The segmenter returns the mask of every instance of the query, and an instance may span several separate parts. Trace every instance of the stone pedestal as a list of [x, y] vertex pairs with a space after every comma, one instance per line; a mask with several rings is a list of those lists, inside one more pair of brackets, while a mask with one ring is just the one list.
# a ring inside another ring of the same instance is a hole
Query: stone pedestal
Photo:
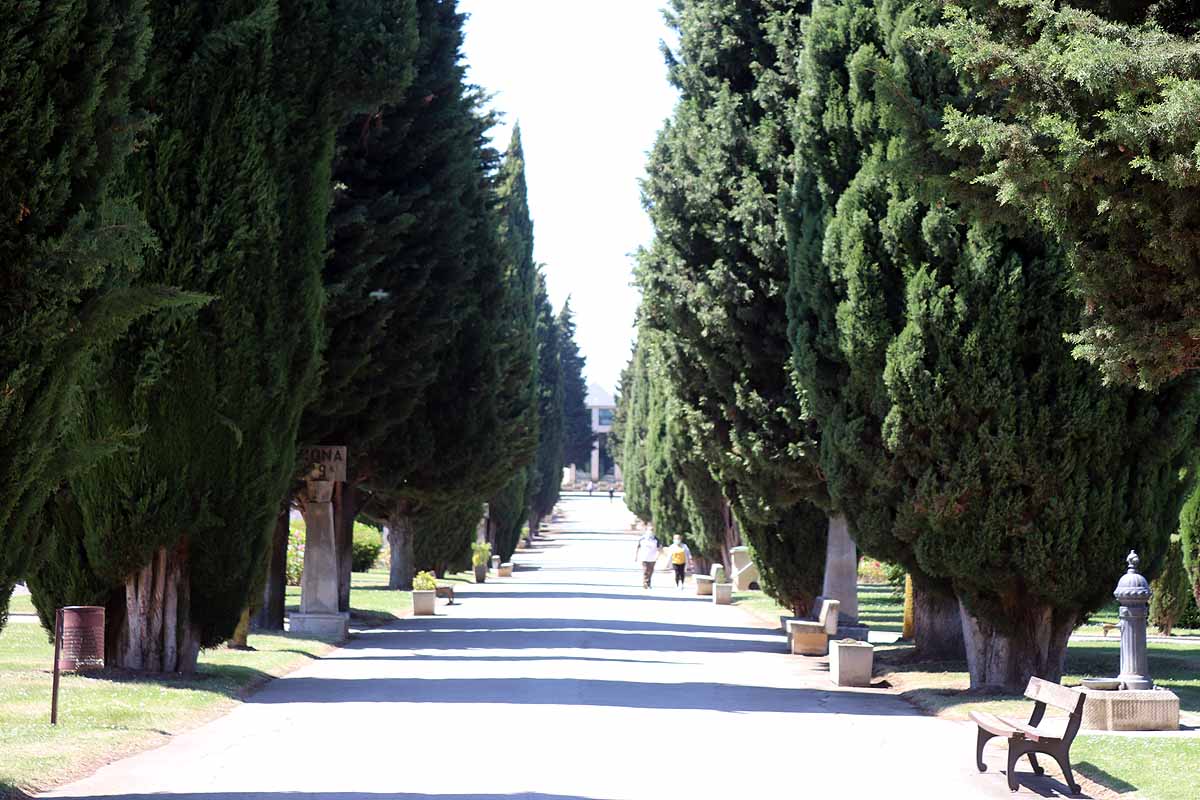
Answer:
[[713, 603], [721, 605], [727, 605], [732, 603], [733, 583], [712, 583], [712, 589]]
[[848, 534], [848, 522], [843, 515], [829, 517], [827, 547], [822, 596], [840, 601], [840, 616], [844, 625], [853, 626], [857, 624], [858, 601], [857, 594], [857, 553], [855, 544]]
[[306, 530], [304, 560], [299, 613], [291, 614], [290, 621], [290, 632], [317, 636], [343, 638], [348, 634], [349, 613], [339, 612], [338, 595], [339, 580], [338, 567], [338, 555], [335, 540], [332, 501], [333, 481], [309, 480], [307, 484], [308, 496], [304, 512]]
[[1172, 692], [1164, 689], [1107, 691], [1082, 688], [1086, 698], [1081, 728], [1093, 730], [1128, 731], [1173, 731], [1179, 729], [1180, 713], [1180, 699]]
[[1137, 572], [1140, 560], [1133, 550], [1127, 557], [1127, 572], [1119, 581], [1114, 596], [1120, 605], [1119, 620], [1121, 634], [1120, 655], [1120, 673], [1118, 680], [1122, 690], [1147, 690], [1154, 687], [1149, 675], [1146, 637], [1148, 610], [1151, 594], [1149, 582]]
[[869, 686], [871, 682], [873, 663], [873, 646], [859, 641], [839, 641], [830, 642], [830, 675], [834, 683], [839, 686]]
[[434, 615], [435, 613], [436, 590], [414, 590], [412, 594], [413, 608], [413, 612], [415, 616]]

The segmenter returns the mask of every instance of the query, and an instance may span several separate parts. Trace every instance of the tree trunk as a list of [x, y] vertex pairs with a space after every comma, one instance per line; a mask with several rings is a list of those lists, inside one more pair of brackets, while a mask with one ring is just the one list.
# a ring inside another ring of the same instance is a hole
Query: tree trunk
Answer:
[[1029, 604], [1021, 607], [1010, 629], [1001, 629], [992, 623], [973, 615], [960, 603], [960, 616], [972, 688], [997, 687], [1016, 693], [1024, 690], [1030, 677], [1035, 676], [1055, 682], [1059, 681], [1062, 675], [1068, 640], [1075, 623], [1075, 615], [1048, 605]]
[[269, 560], [261, 602], [253, 615], [252, 630], [259, 632], [282, 632], [284, 628], [286, 605], [286, 588], [287, 582], [286, 565], [288, 542], [290, 527], [290, 503], [284, 503], [277, 519], [268, 556]]
[[229, 642], [231, 649], [249, 650], [248, 638], [250, 627], [250, 609], [246, 608], [243, 612], [233, 635]]
[[913, 577], [914, 633], [915, 649], [921, 658], [929, 660], [959, 660], [965, 657], [962, 621], [957, 598], [929, 588], [926, 581]]
[[529, 529], [528, 540], [531, 545], [538, 536], [538, 532], [540, 528], [541, 516], [531, 509], [528, 516], [528, 521]]
[[414, 569], [414, 546], [412, 525], [409, 516], [403, 512], [398, 512], [389, 519], [389, 542], [391, 561], [389, 579], [389, 589], [398, 590], [411, 590], [413, 585]]
[[190, 590], [187, 547], [183, 543], [172, 550], [161, 548], [153, 555], [149, 563], [126, 580], [123, 605], [114, 616], [114, 623], [118, 626], [109, 642], [108, 663], [115, 667], [148, 672], [191, 672], [195, 670], [199, 649], [199, 630], [191, 623]]
[[822, 596], [839, 601], [839, 624], [856, 625], [858, 620], [857, 571], [858, 562], [856, 546], [849, 534], [846, 516], [838, 514], [829, 517], [828, 527], [827, 546]]
[[335, 541], [338, 563], [338, 612], [349, 612], [353, 561], [353, 536], [354, 522], [357, 515], [358, 500], [356, 488], [349, 484], [341, 484], [337, 491], [334, 513]]

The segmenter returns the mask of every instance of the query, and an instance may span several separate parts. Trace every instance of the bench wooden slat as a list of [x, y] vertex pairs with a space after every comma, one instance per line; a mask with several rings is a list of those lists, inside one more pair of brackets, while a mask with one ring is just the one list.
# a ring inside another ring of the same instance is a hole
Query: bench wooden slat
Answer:
[[972, 721], [989, 732], [999, 736], [1007, 737], [1018, 733], [1031, 741], [1046, 741], [1062, 739], [1056, 733], [1015, 720], [1008, 718], [1003, 718], [987, 712], [973, 711], [968, 714]]
[[1035, 677], [1031, 677], [1025, 692], [1025, 697], [1071, 713], [1079, 710], [1084, 697], [1082, 693], [1073, 689]]

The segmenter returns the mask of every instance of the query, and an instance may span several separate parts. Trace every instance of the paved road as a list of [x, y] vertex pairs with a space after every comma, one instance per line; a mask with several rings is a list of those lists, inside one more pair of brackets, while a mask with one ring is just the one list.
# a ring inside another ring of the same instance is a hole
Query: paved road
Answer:
[[[182, 800], [396, 800], [524, 797], [542, 800], [632, 800], [646, 798], [943, 798], [1010, 797], [1000, 773], [977, 774], [972, 765], [973, 731], [965, 725], [919, 716], [902, 700], [876, 690], [835, 690], [814, 660], [785, 656], [782, 638], [735, 607], [720, 607], [673, 588], [667, 575], [655, 576], [660, 586], [644, 592], [633, 563], [634, 539], [626, 532], [631, 519], [621, 503], [599, 496], [564, 500], [566, 517], [550, 540], [518, 558], [518, 574], [461, 592], [458, 606], [438, 606], [439, 617], [410, 619], [360, 635], [349, 646], [271, 685], [229, 715], [151, 752], [112, 765], [50, 797], [176, 798]], [[1042, 782], [1037, 795], [1054, 796], [1054, 783]]]

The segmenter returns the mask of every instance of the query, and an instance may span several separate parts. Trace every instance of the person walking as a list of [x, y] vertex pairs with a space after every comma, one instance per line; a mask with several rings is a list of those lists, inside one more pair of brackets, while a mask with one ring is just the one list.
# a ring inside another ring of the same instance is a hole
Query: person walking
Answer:
[[638, 541], [635, 560], [641, 563], [643, 570], [643, 588], [648, 590], [651, 586], [652, 575], [659, 555], [659, 543], [652, 531], [645, 531]]
[[691, 570], [693, 566], [692, 556], [689, 548], [682, 540], [681, 534], [674, 534], [673, 543], [667, 550], [668, 559], [674, 571], [676, 585], [681, 589], [685, 588], [686, 572]]
[[589, 497], [591, 497], [593, 493], [595, 488], [595, 484], [593, 481], [589, 481], [587, 486], [588, 492]]
[[614, 498], [615, 488], [611, 486], [608, 489], [608, 493], [610, 501], [611, 503]]

